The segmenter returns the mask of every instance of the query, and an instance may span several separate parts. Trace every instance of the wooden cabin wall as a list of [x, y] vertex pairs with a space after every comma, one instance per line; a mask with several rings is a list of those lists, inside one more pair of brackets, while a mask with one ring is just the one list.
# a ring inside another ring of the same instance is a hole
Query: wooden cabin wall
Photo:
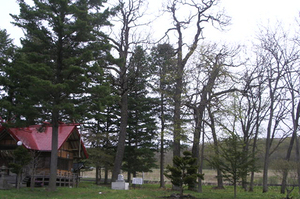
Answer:
[[57, 171], [59, 175], [66, 175], [71, 174], [71, 171], [73, 163], [73, 152], [70, 143], [67, 141], [66, 141], [59, 150], [58, 153], [58, 169]]
[[6, 146], [13, 145], [15, 146], [16, 145], [16, 141], [12, 139], [3, 139], [5, 140], [0, 140], [0, 144], [1, 148]]
[[2, 139], [0, 139], [0, 150], [4, 150], [15, 149], [17, 147], [17, 143], [9, 134], [5, 134], [7, 135], [4, 135]]

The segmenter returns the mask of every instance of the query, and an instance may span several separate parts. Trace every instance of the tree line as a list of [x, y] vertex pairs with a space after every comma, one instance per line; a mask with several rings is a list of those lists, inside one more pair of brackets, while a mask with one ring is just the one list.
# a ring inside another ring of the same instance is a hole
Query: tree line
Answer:
[[[205, 28], [211, 24], [221, 29], [230, 24], [230, 18], [222, 11], [215, 10], [218, 0], [189, 1], [173, 0], [164, 5], [162, 17], [168, 18], [168, 24], [164, 24], [165, 33], [155, 40], [152, 34], [156, 29], [148, 31], [153, 19], [149, 19], [147, 12], [147, 2], [140, 0], [117, 0], [109, 3], [103, 0], [59, 0], [43, 1], [35, 0], [30, 4], [23, 0], [19, 0], [20, 14], [11, 16], [13, 25], [23, 30], [24, 35], [21, 39], [21, 46], [15, 46], [6, 30], [0, 30], [0, 43], [1, 63], [0, 76], [1, 94], [0, 103], [3, 125], [24, 126], [39, 123], [46, 120], [51, 122], [53, 127], [50, 182], [49, 186], [50, 190], [55, 190], [57, 155], [57, 135], [59, 122], [78, 122], [83, 124], [83, 130], [93, 164], [98, 168], [105, 167], [107, 181], [107, 173], [112, 170], [112, 181], [116, 180], [122, 169], [128, 172], [128, 179], [136, 176], [138, 172], [146, 172], [157, 166], [154, 158], [155, 152], [160, 151], [159, 166], [161, 170], [160, 186], [164, 188], [164, 151], [171, 148], [174, 157], [181, 156], [184, 147], [192, 146], [192, 157], [197, 159], [198, 172], [202, 173], [203, 161], [207, 159], [217, 170], [218, 187], [223, 188], [224, 171], [229, 172], [226, 162], [231, 161], [227, 153], [232, 153], [248, 164], [236, 165], [234, 184], [240, 177], [244, 190], [253, 190], [257, 153], [257, 142], [260, 137], [265, 137], [263, 176], [263, 192], [268, 192], [268, 173], [270, 157], [285, 138], [291, 137], [284, 161], [288, 162], [292, 161], [292, 151], [295, 150], [297, 164], [300, 160], [298, 135], [300, 110], [299, 34], [289, 35], [279, 23], [274, 27], [261, 27], [250, 49], [241, 45], [221, 44], [205, 41]], [[281, 192], [286, 192], [288, 169], [283, 171]], [[211, 145], [212, 153], [211, 157], [204, 157], [204, 146], [207, 142]], [[300, 191], [300, 167], [297, 165], [299, 189]], [[201, 178], [196, 189], [201, 192]], [[280, 142], [274, 142], [274, 138], [280, 138]]]

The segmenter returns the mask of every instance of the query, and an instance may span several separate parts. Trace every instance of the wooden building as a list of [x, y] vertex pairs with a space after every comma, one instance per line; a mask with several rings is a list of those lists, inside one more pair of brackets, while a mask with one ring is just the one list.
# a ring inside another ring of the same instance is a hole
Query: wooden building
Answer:
[[[9, 163], [13, 161], [13, 151], [17, 146], [17, 144], [20, 140], [24, 147], [36, 155], [37, 159], [36, 162], [37, 162], [34, 174], [37, 176], [43, 176], [43, 178], [47, 178], [50, 173], [50, 165], [52, 134], [52, 127], [49, 123], [45, 123], [42, 125], [35, 125], [23, 128], [6, 128], [0, 125], [0, 166], [4, 165], [8, 168]], [[85, 147], [81, 139], [81, 136], [78, 130], [79, 124], [60, 124], [58, 131], [58, 159], [57, 172], [58, 176], [73, 176], [74, 173], [73, 164], [81, 161], [78, 160], [85, 158], [89, 158]]]

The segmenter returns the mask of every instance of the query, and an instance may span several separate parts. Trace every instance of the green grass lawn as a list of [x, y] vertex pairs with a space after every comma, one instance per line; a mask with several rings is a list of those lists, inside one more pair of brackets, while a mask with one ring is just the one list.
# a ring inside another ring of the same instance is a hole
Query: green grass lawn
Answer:
[[[165, 189], [160, 189], [158, 184], [146, 184], [134, 189], [130, 186], [130, 190], [114, 190], [110, 189], [110, 186], [98, 186], [91, 182], [81, 182], [78, 188], [57, 187], [57, 191], [53, 192], [49, 192], [44, 188], [36, 188], [32, 191], [28, 188], [22, 188], [19, 190], [14, 189], [8, 190], [0, 190], [0, 199], [35, 199], [39, 198], [58, 199], [103, 199], [146, 199], [161, 198], [164, 196], [168, 196], [175, 192], [169, 188]], [[187, 190], [183, 193], [192, 195], [200, 199], [226, 199], [233, 198], [233, 186], [228, 186], [223, 190], [216, 190], [211, 186], [203, 186], [203, 193], [199, 193], [193, 192]], [[265, 199], [269, 198], [272, 199], [281, 199], [285, 197], [285, 195], [279, 194], [280, 187], [269, 187], [269, 193], [261, 193], [262, 189], [261, 187], [256, 187], [255, 191], [251, 193], [245, 192], [241, 189], [239, 189], [237, 194], [237, 198], [242, 199], [256, 199], [260, 198]], [[300, 198], [297, 190], [296, 189], [292, 192], [293, 199]]]

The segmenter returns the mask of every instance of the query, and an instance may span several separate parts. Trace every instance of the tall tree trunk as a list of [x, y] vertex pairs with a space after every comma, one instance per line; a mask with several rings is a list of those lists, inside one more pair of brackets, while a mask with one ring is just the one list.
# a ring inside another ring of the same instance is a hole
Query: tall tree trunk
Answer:
[[[288, 163], [290, 160], [290, 158], [293, 146], [296, 136], [296, 134], [297, 134], [295, 130], [293, 130], [293, 132], [290, 142], [287, 152], [285, 159]], [[286, 187], [286, 182], [289, 170], [288, 168], [285, 168], [283, 172], [281, 187], [281, 191], [279, 191], [283, 194], [285, 193]]]
[[[202, 174], [203, 173], [203, 169], [204, 155], [205, 146], [204, 137], [205, 133], [204, 128], [204, 124], [203, 126], [202, 141], [201, 152], [200, 159], [200, 163], [198, 171], [199, 174]], [[203, 192], [202, 187], [202, 180], [199, 176], [198, 179], [198, 192], [201, 193]]]
[[16, 189], [19, 190], [20, 188], [21, 174], [23, 172], [19, 171], [17, 174], [16, 181]]
[[197, 118], [196, 127], [197, 131], [195, 131], [193, 141], [192, 153], [192, 157], [197, 158], [199, 161], [199, 144], [201, 131], [201, 127], [203, 119], [203, 114], [204, 116], [205, 109], [209, 103], [208, 94], [212, 92], [213, 86], [215, 85], [215, 81], [219, 74], [220, 69], [221, 65], [219, 63], [219, 58], [217, 55], [213, 64], [212, 72], [209, 74], [209, 78], [207, 83], [203, 88], [201, 92], [201, 98], [200, 103], [197, 108]]
[[55, 110], [54, 110], [52, 114], [52, 135], [51, 158], [50, 163], [51, 161], [50, 168], [50, 172], [49, 187], [49, 191], [55, 191], [56, 189], [57, 172], [58, 154], [58, 126], [59, 126], [58, 122], [59, 112]]
[[[173, 157], [177, 157], [176, 156], [180, 157], [180, 143], [181, 139], [182, 129], [181, 124], [182, 126], [181, 115], [181, 103], [182, 85], [182, 73], [179, 71], [183, 71], [183, 68], [180, 66], [177, 72], [177, 76], [181, 76], [176, 78], [176, 85], [174, 99], [175, 106], [174, 109], [174, 120], [173, 139]], [[172, 188], [174, 190], [179, 190], [180, 188], [176, 186], [173, 185]], [[175, 165], [173, 164], [173, 166], [177, 166]]]
[[108, 175], [109, 169], [108, 171], [108, 167], [107, 164], [105, 167], [105, 171], [104, 184], [108, 184]]
[[181, 186], [180, 189], [180, 199], [184, 198], [183, 197], [183, 186]]
[[267, 192], [268, 190], [268, 175], [269, 161], [270, 145], [270, 136], [267, 136], [266, 143], [265, 156], [264, 160], [263, 173], [263, 193]]
[[177, 75], [181, 77], [177, 77], [176, 84], [174, 99], [175, 106], [174, 109], [174, 120], [173, 139], [173, 157], [178, 156], [180, 156], [180, 143], [181, 139], [182, 129], [181, 124], [182, 126], [181, 115], [181, 103], [182, 85], [182, 73], [183, 71], [181, 67], [180, 68], [177, 74]]
[[101, 182], [102, 176], [101, 166], [99, 166], [98, 171], [99, 178], [98, 179], [98, 184], [102, 183]]
[[300, 150], [299, 142], [299, 138], [297, 137], [295, 141], [296, 141], [296, 152], [297, 168], [297, 176], [298, 184], [299, 194], [300, 192], [300, 157], [299, 148]]
[[253, 192], [254, 190], [254, 176], [255, 172], [253, 171], [251, 171], [250, 178], [249, 192]]
[[[219, 158], [219, 145], [216, 132], [215, 125], [215, 121], [213, 113], [212, 114], [211, 109], [209, 105], [207, 109], [208, 111], [209, 116], [211, 123], [211, 125], [210, 125], [212, 133], [213, 139], [214, 151], [217, 158]], [[223, 178], [221, 170], [217, 168], [217, 188], [220, 189], [224, 189], [223, 180]]]
[[[202, 121], [203, 115], [204, 110], [200, 109], [197, 107], [193, 107], [194, 111], [194, 118], [196, 125], [194, 133], [194, 136], [192, 150], [192, 157], [198, 158], [195, 164], [199, 165], [198, 166], [198, 170], [200, 173], [200, 163], [201, 165], [200, 158], [200, 142], [201, 130], [203, 119]], [[201, 178], [197, 178], [199, 179], [198, 184], [197, 191], [200, 192], [201, 182]], [[200, 106], [203, 108], [206, 108], [202, 106]]]
[[[121, 99], [121, 116], [120, 131], [118, 141], [117, 151], [114, 163], [113, 171], [112, 176], [112, 182], [114, 182], [117, 180], [118, 174], [120, 174], [123, 159], [125, 147], [126, 132], [128, 117], [128, 100], [127, 89], [126, 89], [124, 89], [124, 92]], [[126, 86], [126, 88], [127, 88], [127, 82], [125, 82]]]
[[236, 198], [237, 194], [237, 185], [235, 181], [234, 183], [234, 198]]
[[[55, 93], [54, 96], [53, 108], [52, 113], [52, 142], [51, 149], [50, 172], [49, 187], [49, 191], [55, 191], [56, 189], [57, 174], [58, 152], [58, 138], [59, 114], [59, 110], [56, 106], [60, 105], [60, 96], [58, 96], [62, 93]], [[64, 58], [63, 45], [64, 45], [62, 32], [62, 26], [58, 27], [61, 29], [59, 32], [58, 38], [57, 53], [57, 61], [55, 77], [54, 84], [57, 85], [62, 83], [62, 78], [63, 62]], [[65, 16], [63, 12], [59, 14], [61, 15], [61, 19], [65, 19]]]
[[[296, 157], [297, 165], [296, 163], [297, 167], [297, 176], [298, 182], [299, 194], [300, 192], [300, 156], [299, 139], [297, 135], [295, 140], [296, 142]], [[300, 100], [298, 103], [297, 109], [296, 120], [295, 124], [297, 125], [297, 130], [299, 126], [300, 112]]]
[[31, 173], [30, 182], [30, 190], [33, 191], [35, 186], [35, 175], [34, 177], [35, 173], [33, 172]]
[[30, 183], [30, 187], [31, 191], [33, 191], [35, 184], [35, 177], [36, 163], [37, 165], [36, 161], [37, 161], [36, 153], [35, 151], [31, 151], [32, 157], [33, 158], [31, 164], [31, 176], [30, 176], [31, 178]]
[[100, 184], [99, 175], [99, 168], [101, 167], [97, 166], [96, 167], [96, 174], [95, 175], [96, 179], [95, 184], [98, 185]]
[[200, 159], [200, 154], [199, 156], [200, 150], [199, 144], [200, 145], [201, 130], [203, 118], [203, 116], [206, 104], [201, 104], [203, 96], [201, 99], [201, 101], [199, 107], [197, 107], [194, 111], [195, 118], [197, 121], [196, 120], [196, 125], [194, 134], [192, 150], [192, 157], [197, 158], [197, 164], [199, 163]]
[[175, 80], [176, 84], [175, 84], [174, 105], [174, 120], [173, 139], [173, 143], [174, 141], [173, 148], [173, 157], [178, 156], [180, 156], [180, 143], [181, 139], [182, 129], [181, 124], [182, 126], [181, 115], [181, 106], [183, 87], [183, 73], [185, 64], [183, 61], [183, 53], [182, 49], [183, 45], [183, 41], [180, 23], [178, 21], [176, 27], [178, 35], [178, 50], [176, 67], [176, 76]]
[[129, 170], [127, 173], [127, 181], [130, 182], [131, 180], [131, 172]]
[[[246, 155], [248, 158], [249, 150], [249, 145], [248, 134], [246, 139], [244, 136], [244, 144], [243, 151]], [[242, 176], [241, 179], [242, 177], [242, 187], [246, 192], [247, 190], [247, 184], [248, 186], [247, 178], [248, 172], [247, 174]], [[247, 170], [249, 169], [248, 167]]]
[[[269, 160], [270, 154], [271, 138], [270, 136], [271, 132], [272, 118], [272, 114], [270, 114], [270, 117], [267, 131], [267, 135], [265, 147], [265, 155], [264, 159], [263, 174], [263, 193], [267, 192], [268, 190], [268, 176]], [[271, 111], [272, 113], [272, 110]]]
[[[261, 91], [261, 84], [259, 87], [259, 94], [258, 94], [256, 99], [258, 100], [258, 106], [256, 111], [255, 128], [255, 134], [252, 147], [252, 159], [254, 160], [255, 158], [257, 143], [258, 136], [259, 132], [259, 128], [261, 121], [260, 116], [262, 108]], [[255, 164], [257, 163], [253, 162], [251, 174], [250, 181], [249, 191], [252, 192], [254, 191], [254, 177], [255, 171], [254, 173]]]
[[267, 129], [267, 135], [265, 149], [265, 153], [263, 171], [263, 193], [267, 192], [268, 190], [268, 178], [269, 160], [270, 155], [271, 139], [271, 135], [274, 111], [274, 102], [275, 104], [274, 95], [275, 95], [271, 87], [271, 80], [269, 80], [269, 87], [270, 107], [270, 111], [268, 124]]
[[[256, 129], [255, 136], [253, 142], [252, 155], [252, 159], [255, 159], [256, 148], [258, 135], [259, 131], [259, 127], [257, 124]], [[254, 191], [254, 177], [255, 171], [254, 173], [255, 162], [253, 162], [251, 173], [250, 180], [249, 191], [252, 192]]]
[[163, 97], [161, 94], [161, 134], [160, 151], [160, 188], [165, 188], [164, 175], [164, 135], [165, 123], [164, 118], [163, 101]]

